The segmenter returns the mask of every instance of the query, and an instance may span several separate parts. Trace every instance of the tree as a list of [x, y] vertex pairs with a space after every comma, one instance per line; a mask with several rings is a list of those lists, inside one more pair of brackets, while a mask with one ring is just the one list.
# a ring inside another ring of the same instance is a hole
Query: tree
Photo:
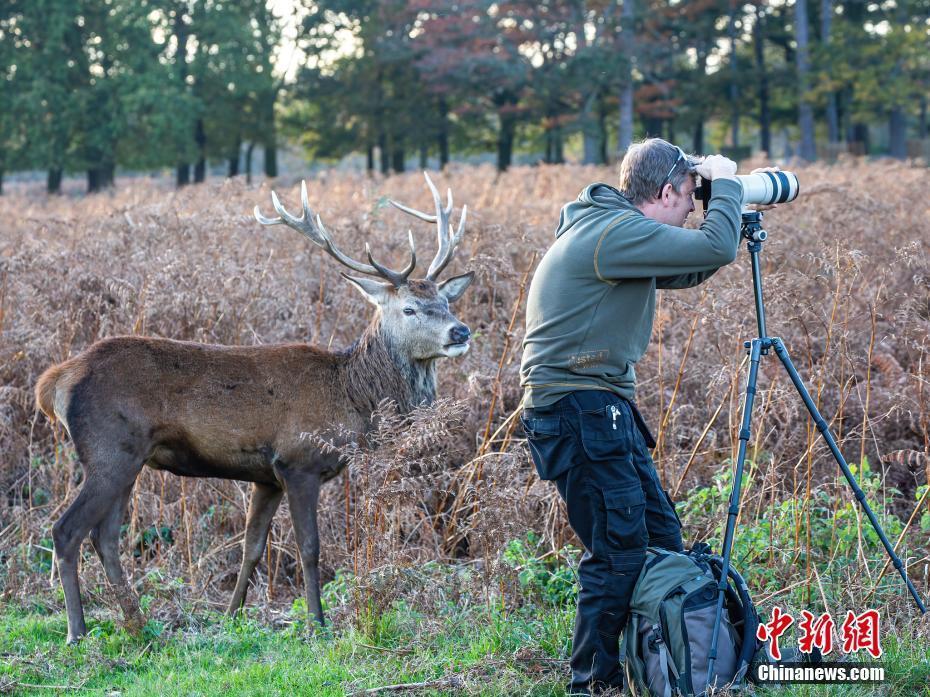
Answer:
[[62, 172], [77, 163], [72, 145], [76, 137], [80, 112], [75, 97], [86, 79], [86, 62], [81, 34], [72, 3], [61, 0], [43, 0], [39, 2], [9, 2], [6, 9], [4, 51], [8, 64], [6, 85], [10, 95], [9, 110], [5, 109], [9, 143], [17, 145], [4, 156], [10, 166], [17, 169], [44, 169], [48, 170], [47, 187], [50, 193], [59, 193]]
[[814, 138], [814, 127], [813, 110], [808, 98], [810, 83], [809, 69], [808, 14], [807, 0], [795, 0], [795, 32], [797, 47], [796, 58], [798, 89], [798, 123], [800, 131], [800, 155], [804, 160], [813, 161], [816, 157]]

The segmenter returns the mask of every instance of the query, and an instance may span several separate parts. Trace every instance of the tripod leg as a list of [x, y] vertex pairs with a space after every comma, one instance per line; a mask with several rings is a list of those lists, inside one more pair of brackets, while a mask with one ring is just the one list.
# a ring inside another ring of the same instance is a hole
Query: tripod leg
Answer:
[[714, 628], [712, 633], [707, 676], [709, 685], [714, 681], [713, 670], [717, 652], [718, 634], [720, 626], [729, 570], [730, 555], [738, 513], [744, 464], [751, 431], [751, 414], [756, 388], [761, 351], [764, 343], [769, 340], [755, 339], [750, 343], [750, 366], [742, 417], [742, 423], [739, 435], [739, 447], [735, 473], [730, 498], [722, 554], [722, 574], [718, 586], [718, 594]]
[[872, 510], [866, 501], [865, 496], [838, 447], [834, 438], [796, 370], [781, 339], [774, 337], [771, 341], [777, 356], [781, 361], [810, 413], [817, 429], [825, 439], [844, 476], [851, 487], [857, 500], [872, 524], [888, 554], [922, 613], [926, 613], [927, 609], [907, 575], [906, 567], [897, 555]]

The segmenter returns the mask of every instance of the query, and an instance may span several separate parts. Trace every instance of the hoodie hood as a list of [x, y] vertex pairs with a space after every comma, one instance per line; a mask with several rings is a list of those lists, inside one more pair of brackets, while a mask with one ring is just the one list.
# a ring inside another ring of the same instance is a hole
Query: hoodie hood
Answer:
[[606, 212], [618, 212], [630, 210], [639, 212], [637, 208], [618, 190], [612, 186], [602, 183], [593, 183], [582, 190], [577, 199], [565, 205], [561, 210], [559, 224], [555, 234], [557, 238], [577, 224], [593, 215], [598, 216]]

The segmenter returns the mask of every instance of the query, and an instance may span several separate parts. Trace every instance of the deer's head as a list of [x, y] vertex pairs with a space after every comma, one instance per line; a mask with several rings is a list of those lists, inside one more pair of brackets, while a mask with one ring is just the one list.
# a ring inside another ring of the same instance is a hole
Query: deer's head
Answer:
[[401, 272], [382, 267], [373, 257], [370, 247], [366, 242], [367, 263], [359, 262], [347, 256], [335, 245], [320, 218], [310, 209], [305, 182], [301, 186], [302, 214], [297, 218], [286, 211], [275, 193], [271, 194], [273, 206], [279, 217], [267, 218], [255, 206], [254, 215], [264, 225], [285, 224], [303, 234], [343, 265], [367, 276], [359, 277], [341, 273], [366, 299], [377, 307], [379, 327], [395, 351], [413, 360], [426, 360], [447, 356], [460, 356], [469, 349], [470, 330], [451, 313], [449, 306], [462, 295], [473, 280], [473, 272], [436, 282], [439, 275], [451, 259], [464, 232], [466, 209], [464, 205], [457, 229], [453, 235], [450, 220], [453, 206], [451, 188], [447, 196], [447, 205], [443, 207], [439, 194], [428, 175], [424, 173], [436, 206], [436, 215], [430, 215], [391, 201], [395, 207], [420, 219], [437, 224], [438, 249], [424, 279], [409, 279], [416, 266], [416, 253], [412, 233], [408, 233], [411, 260]]

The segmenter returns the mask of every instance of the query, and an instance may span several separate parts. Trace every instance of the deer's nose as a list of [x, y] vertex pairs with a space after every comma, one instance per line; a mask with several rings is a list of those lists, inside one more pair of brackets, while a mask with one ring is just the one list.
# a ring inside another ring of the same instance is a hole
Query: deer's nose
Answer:
[[453, 343], [464, 343], [468, 341], [470, 337], [470, 331], [468, 327], [462, 323], [453, 327], [450, 331], [450, 338]]

